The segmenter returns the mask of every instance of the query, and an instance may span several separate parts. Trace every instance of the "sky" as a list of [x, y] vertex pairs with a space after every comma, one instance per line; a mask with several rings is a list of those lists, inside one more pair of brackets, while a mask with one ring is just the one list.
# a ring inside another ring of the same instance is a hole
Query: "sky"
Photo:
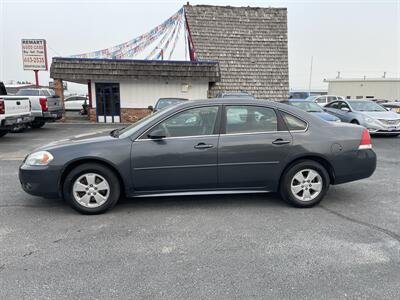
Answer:
[[[322, 89], [328, 87], [323, 79], [336, 77], [339, 71], [342, 78], [366, 77], [382, 77], [385, 71], [387, 77], [400, 77], [400, 0], [376, 0], [372, 1], [344, 0], [257, 1], [249, 0], [211, 1], [190, 1], [191, 5], [201, 4], [265, 7], [287, 7], [288, 13], [289, 80], [291, 89], [309, 89], [311, 61], [312, 60], [311, 89]], [[0, 0], [0, 80], [7, 82], [11, 80], [35, 81], [33, 71], [24, 71], [22, 66], [21, 45], [21, 38], [42, 38], [47, 39], [49, 64], [52, 57], [73, 55], [107, 48], [132, 39], [160, 24], [180, 9], [187, 2], [171, 0], [162, 1], [108, 0]], [[173, 59], [185, 59], [183, 37], [179, 42]], [[49, 72], [39, 72], [41, 85], [50, 81]], [[72, 84], [68, 88], [73, 91], [84, 91], [86, 87]]]

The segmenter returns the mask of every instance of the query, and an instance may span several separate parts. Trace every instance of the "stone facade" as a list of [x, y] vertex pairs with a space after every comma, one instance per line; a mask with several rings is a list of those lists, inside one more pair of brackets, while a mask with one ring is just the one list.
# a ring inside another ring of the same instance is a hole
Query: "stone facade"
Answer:
[[246, 91], [258, 98], [276, 100], [282, 100], [287, 99], [289, 90], [288, 75], [287, 17], [287, 8], [230, 7], [232, 6], [185, 5], [185, 12], [189, 30], [193, 41], [196, 60], [219, 61], [221, 81], [210, 84], [210, 97], [214, 97], [220, 91], [233, 92]]
[[136, 122], [151, 113], [151, 110], [150, 110], [146, 108], [121, 108], [120, 112], [121, 122], [124, 123], [132, 123]]

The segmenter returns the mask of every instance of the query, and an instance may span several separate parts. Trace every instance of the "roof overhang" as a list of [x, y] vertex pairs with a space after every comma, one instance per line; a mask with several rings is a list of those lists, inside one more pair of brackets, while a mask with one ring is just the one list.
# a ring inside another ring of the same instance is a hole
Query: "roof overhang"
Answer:
[[366, 82], [400, 82], [400, 78], [337, 78], [333, 79], [324, 79], [324, 82]]
[[172, 80], [183, 80], [194, 81], [199, 80], [211, 82], [218, 82], [220, 78], [219, 62], [207, 61], [169, 61], [155, 60], [99, 59], [54, 57], [50, 69], [50, 77], [54, 79], [61, 79], [67, 81], [81, 83], [86, 83], [90, 80], [95, 81], [111, 81], [132, 80], [149, 79]]

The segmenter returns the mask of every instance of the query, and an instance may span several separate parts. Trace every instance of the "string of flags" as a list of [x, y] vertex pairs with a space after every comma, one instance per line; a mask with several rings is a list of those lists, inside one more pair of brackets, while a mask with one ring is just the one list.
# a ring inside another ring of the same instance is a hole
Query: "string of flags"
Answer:
[[[108, 48], [92, 52], [75, 55], [70, 56], [76, 58], [112, 59], [136, 59], [139, 57], [145, 57], [146, 60], [150, 59], [157, 60], [163, 60], [166, 54], [168, 53], [168, 60], [170, 60], [175, 50], [181, 31], [181, 27], [186, 27], [184, 8], [181, 9], [161, 24], [155, 27], [150, 31], [124, 43]], [[153, 45], [157, 40], [158, 42], [155, 46]]]

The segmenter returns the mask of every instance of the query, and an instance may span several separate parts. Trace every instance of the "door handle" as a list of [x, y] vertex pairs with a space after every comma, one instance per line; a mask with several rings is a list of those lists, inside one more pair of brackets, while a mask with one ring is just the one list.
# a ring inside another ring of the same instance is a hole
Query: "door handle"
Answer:
[[213, 145], [211, 144], [200, 143], [196, 145], [193, 147], [196, 149], [206, 149], [213, 148]]
[[276, 139], [276, 140], [272, 142], [272, 144], [277, 145], [281, 145], [290, 144], [291, 142], [287, 140], [284, 140], [280, 138]]

